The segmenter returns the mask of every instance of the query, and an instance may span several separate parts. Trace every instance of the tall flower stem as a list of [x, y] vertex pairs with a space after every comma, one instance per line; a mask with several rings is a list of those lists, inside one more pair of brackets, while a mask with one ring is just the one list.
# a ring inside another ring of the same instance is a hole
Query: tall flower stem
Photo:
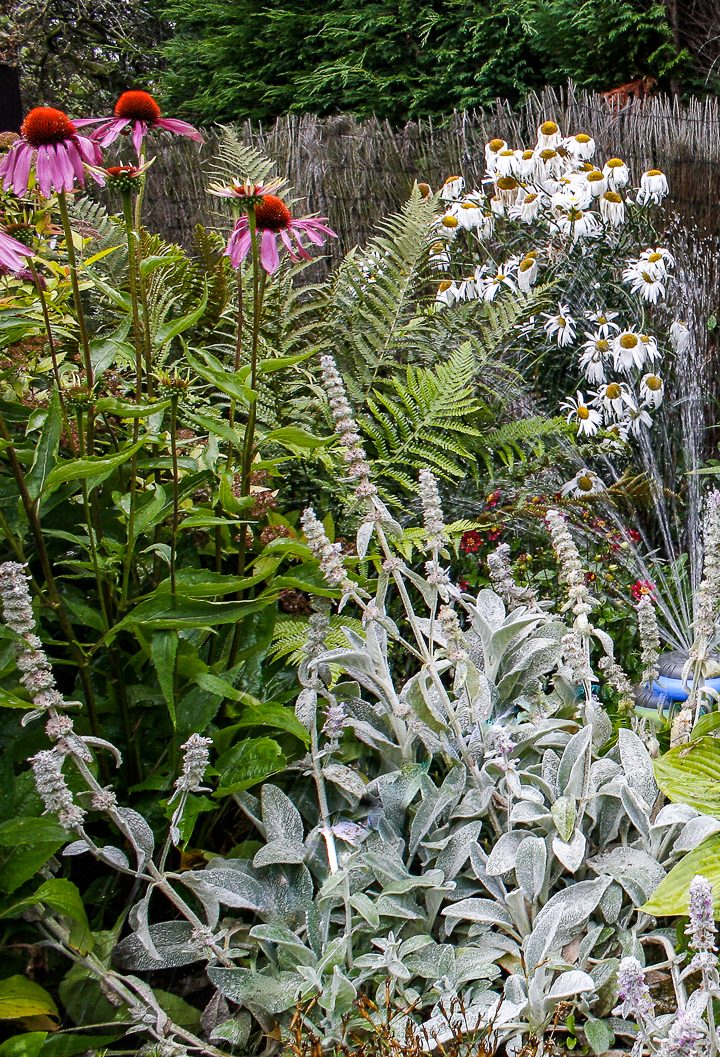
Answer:
[[[266, 280], [266, 273], [261, 267], [257, 234], [257, 224], [254, 206], [249, 208], [248, 217], [251, 245], [253, 280], [253, 309], [250, 378], [250, 389], [256, 394], [260, 327]], [[251, 399], [245, 433], [242, 462], [242, 482], [241, 495], [244, 497], [250, 494], [250, 478], [254, 454], [257, 411], [257, 399]]]
[[[142, 212], [147, 176], [143, 174], [136, 198], [134, 214], [135, 256], [137, 282], [143, 311], [142, 316], [142, 327], [145, 361], [145, 377], [148, 400], [153, 398], [152, 351], [152, 345], [148, 307], [147, 291], [142, 271]], [[140, 155], [140, 167], [145, 164], [145, 148], [143, 143]]]
[[[78, 275], [78, 264], [73, 239], [73, 234], [67, 206], [66, 192], [59, 192], [57, 197], [59, 210], [65, 239], [67, 256], [70, 268], [70, 277], [77, 318], [87, 386], [91, 390], [94, 385], [94, 372], [91, 356], [89, 336], [82, 301]], [[88, 452], [92, 456], [94, 445], [93, 441], [94, 427], [93, 415], [91, 412], [88, 416]]]
[[49, 556], [47, 551], [37, 510], [28, 490], [23, 470], [12, 443], [12, 439], [4, 420], [0, 416], [0, 435], [7, 443], [5, 450], [16, 482], [25, 514], [35, 545], [45, 581], [45, 591], [50, 608], [54, 611], [75, 661], [83, 689], [91, 732], [96, 738], [100, 735], [94, 691], [91, 682], [88, 663], [75, 631], [67, 615], [64, 604], [55, 580]]
[[173, 510], [171, 532], [170, 568], [171, 594], [174, 605], [176, 594], [176, 563], [177, 535], [179, 519], [179, 481], [177, 443], [177, 414], [178, 396], [174, 394], [171, 398], [171, 415], [170, 432], [173, 482], [172, 480], [173, 496]]
[[29, 257], [28, 266], [32, 275], [41, 309], [52, 364], [53, 372], [58, 391], [63, 420], [70, 445], [75, 447], [70, 429], [66, 406], [60, 378], [59, 365], [52, 327], [44, 291], [41, 280], [33, 260]]

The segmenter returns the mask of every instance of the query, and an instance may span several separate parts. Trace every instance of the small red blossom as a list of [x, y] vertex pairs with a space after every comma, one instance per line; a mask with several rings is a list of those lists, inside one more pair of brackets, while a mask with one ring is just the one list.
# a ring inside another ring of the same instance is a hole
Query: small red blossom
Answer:
[[465, 592], [470, 591], [470, 584], [468, 580], [464, 579], [459, 579], [457, 582], [457, 586], [460, 591]]
[[492, 542], [496, 541], [501, 537], [503, 532], [502, 528], [497, 527], [492, 529], [488, 531], [488, 540]]
[[645, 580], [638, 580], [630, 586], [630, 592], [635, 601], [639, 601], [644, 596], [648, 595], [652, 596], [655, 591], [655, 586], [652, 582]]
[[630, 529], [627, 534], [630, 541], [634, 543], [639, 543], [641, 540], [641, 536], [640, 532], [634, 529]]
[[493, 507], [497, 506], [501, 498], [501, 490], [495, 490], [489, 494], [486, 498], [486, 503], [488, 507]]
[[463, 554], [473, 554], [478, 552], [485, 544], [484, 538], [475, 530], [470, 530], [463, 533], [460, 544], [460, 549]]

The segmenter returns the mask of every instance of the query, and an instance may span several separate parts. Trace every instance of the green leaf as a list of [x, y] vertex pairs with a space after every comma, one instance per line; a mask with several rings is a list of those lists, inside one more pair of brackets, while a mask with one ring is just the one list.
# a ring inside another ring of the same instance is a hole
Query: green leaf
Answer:
[[56, 461], [60, 437], [62, 429], [62, 419], [60, 402], [57, 390], [53, 390], [51, 396], [42, 430], [35, 451], [32, 467], [26, 478], [26, 486], [31, 497], [34, 501], [42, 493], [46, 480]]
[[223, 736], [250, 727], [265, 727], [285, 731], [292, 734], [307, 745], [310, 738], [308, 730], [300, 723], [292, 709], [275, 702], [263, 702], [256, 705], [250, 705], [243, 710], [239, 719], [231, 727], [222, 729]]
[[160, 1006], [173, 1022], [188, 1030], [195, 1030], [200, 1026], [201, 1016], [201, 1011], [178, 996], [172, 993], [157, 989], [152, 990]]
[[112, 415], [124, 419], [134, 419], [148, 417], [164, 410], [170, 406], [170, 400], [164, 400], [147, 403], [136, 403], [122, 400], [112, 397], [104, 397], [97, 401], [96, 409], [98, 413]]
[[592, 1052], [599, 1056], [608, 1053], [612, 1046], [614, 1039], [614, 1035], [605, 1021], [593, 1018], [588, 1018], [585, 1022], [583, 1026], [584, 1033]]
[[646, 904], [640, 908], [641, 911], [656, 916], [684, 915], [688, 914], [689, 887], [696, 874], [702, 874], [712, 886], [716, 919], [720, 914], [720, 834], [714, 834], [689, 853], [675, 866], [659, 884]]
[[176, 728], [175, 685], [175, 667], [178, 645], [178, 635], [172, 631], [163, 631], [153, 634], [151, 642], [151, 659], [157, 673], [159, 684], [167, 705], [173, 728]]
[[36, 1057], [40, 1052], [47, 1037], [48, 1033], [44, 1031], [30, 1032], [12, 1037], [0, 1044], [0, 1057]]
[[202, 316], [206, 310], [208, 299], [208, 290], [206, 285], [200, 302], [196, 308], [180, 317], [159, 327], [154, 336], [154, 342], [160, 349], [195, 324]]
[[247, 740], [229, 750], [218, 759], [216, 768], [221, 778], [220, 786], [213, 795], [218, 798], [245, 790], [283, 769], [287, 761], [277, 742], [269, 738], [257, 738]]
[[179, 593], [173, 598], [167, 589], [157, 589], [149, 598], [139, 604], [109, 632], [108, 639], [114, 638], [120, 631], [139, 627], [144, 632], [193, 628], [211, 629], [222, 624], [233, 623], [251, 613], [263, 609], [274, 601], [275, 595], [235, 602], [212, 602], [190, 598]]
[[299, 427], [293, 426], [288, 426], [272, 430], [266, 434], [263, 439], [281, 444], [290, 448], [296, 447], [310, 449], [326, 446], [332, 442], [333, 438], [320, 438]]
[[14, 1020], [41, 1015], [59, 1016], [58, 1010], [50, 994], [38, 984], [21, 975], [15, 975], [0, 981], [0, 1020]]
[[81, 895], [77, 887], [69, 881], [59, 878], [53, 878], [40, 886], [34, 894], [14, 904], [0, 913], [0, 918], [12, 917], [41, 903], [67, 919], [72, 923], [69, 939], [70, 945], [81, 954], [85, 954], [92, 949], [93, 941]]
[[282, 357], [274, 357], [263, 359], [258, 362], [257, 369], [259, 374], [270, 374], [288, 368], [306, 360], [315, 354], [315, 349], [310, 350], [300, 354]]
[[199, 426], [210, 434], [214, 434], [242, 451], [244, 444], [244, 434], [235, 428], [230, 426], [226, 420], [222, 419], [218, 419], [208, 415], [197, 413], [186, 413], [187, 419], [193, 423]]
[[690, 805], [700, 812], [720, 817], [720, 740], [707, 736], [669, 751], [654, 762], [655, 778], [660, 789], [671, 801]]
[[[224, 369], [218, 361], [205, 352], [203, 360], [186, 349], [184, 358], [187, 363], [195, 372], [198, 376], [209, 382], [220, 391], [231, 397], [240, 401], [243, 405], [247, 405], [254, 401], [256, 397], [255, 392], [241, 381], [238, 373]], [[207, 364], [209, 359], [212, 364]]]
[[51, 470], [46, 479], [44, 493], [48, 494], [64, 483], [80, 480], [87, 480], [92, 482], [90, 487], [94, 488], [103, 481], [118, 468], [126, 463], [147, 443], [144, 438], [111, 456], [78, 458], [64, 461], [56, 466]]
[[10, 819], [0, 825], [0, 891], [11, 894], [27, 881], [31, 879], [45, 864], [68, 840], [67, 832], [50, 818], [21, 817]]

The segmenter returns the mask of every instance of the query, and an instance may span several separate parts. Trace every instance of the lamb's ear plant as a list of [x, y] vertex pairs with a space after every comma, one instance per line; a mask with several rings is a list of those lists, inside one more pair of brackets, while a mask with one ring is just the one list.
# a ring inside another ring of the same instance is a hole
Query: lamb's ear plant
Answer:
[[[648, 950], [666, 964], [672, 945], [649, 916], [637, 914], [679, 854], [704, 836], [699, 811], [661, 803], [651, 760], [658, 747], [643, 728], [614, 730], [595, 695], [608, 640], [591, 625], [592, 602], [571, 537], [555, 517], [549, 518], [569, 600], [560, 615], [513, 582], [502, 552], [493, 577], [503, 596], [487, 588], [474, 597], [456, 588], [449, 575], [446, 532], [437, 481], [428, 469], [419, 476], [423, 573], [406, 564], [404, 531], [379, 497], [339, 375], [329, 358], [323, 364], [341, 451], [362, 517], [355, 542], [363, 578], [346, 569], [341, 551], [311, 508], [302, 515], [303, 532], [343, 618], [350, 611], [341, 648], [327, 648], [328, 612], [320, 608], [311, 619], [295, 712], [308, 746], [307, 757], [257, 796], [239, 787], [229, 795], [255, 836], [230, 854], [178, 870], [176, 846], [208, 778], [209, 741], [195, 734], [184, 745], [181, 772], [169, 801], [170, 829], [160, 844], [139, 812], [120, 806], [112, 787], [99, 779], [98, 756], [116, 753], [105, 741], [77, 734], [37, 636], [25, 572], [14, 562], [1, 567], [0, 592], [5, 622], [15, 638], [22, 681], [53, 744], [31, 760], [36, 786], [47, 812], [69, 835], [62, 861], [88, 856], [126, 881], [132, 906], [107, 945], [90, 933], [76, 896], [59, 906], [54, 895], [70, 882], [53, 874], [18, 906], [33, 909], [42, 935], [119, 1004], [118, 1031], [141, 1029], [169, 1052], [222, 1052], [231, 1044], [248, 1053], [264, 1035], [289, 1033], [300, 1015], [309, 1030], [332, 1046], [368, 1032], [361, 1004], [367, 996], [382, 1016], [401, 1006], [398, 1033], [408, 1019], [441, 1043], [448, 1029], [446, 1011], [461, 1001], [470, 1032], [491, 1032], [511, 1053], [551, 1032], [567, 1033], [567, 1015], [593, 1052], [602, 1053], [625, 1027], [612, 1019], [619, 961]], [[192, 966], [206, 987], [202, 1037], [179, 1024], [147, 981], [162, 970]], [[611, 656], [605, 668], [609, 691], [624, 695], [622, 674]]]

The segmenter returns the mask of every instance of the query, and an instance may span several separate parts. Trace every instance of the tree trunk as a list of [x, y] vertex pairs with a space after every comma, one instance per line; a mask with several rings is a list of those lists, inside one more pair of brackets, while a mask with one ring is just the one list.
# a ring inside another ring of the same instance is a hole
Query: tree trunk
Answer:
[[0, 62], [0, 132], [19, 132], [23, 116], [20, 88], [19, 72], [17, 68]]

